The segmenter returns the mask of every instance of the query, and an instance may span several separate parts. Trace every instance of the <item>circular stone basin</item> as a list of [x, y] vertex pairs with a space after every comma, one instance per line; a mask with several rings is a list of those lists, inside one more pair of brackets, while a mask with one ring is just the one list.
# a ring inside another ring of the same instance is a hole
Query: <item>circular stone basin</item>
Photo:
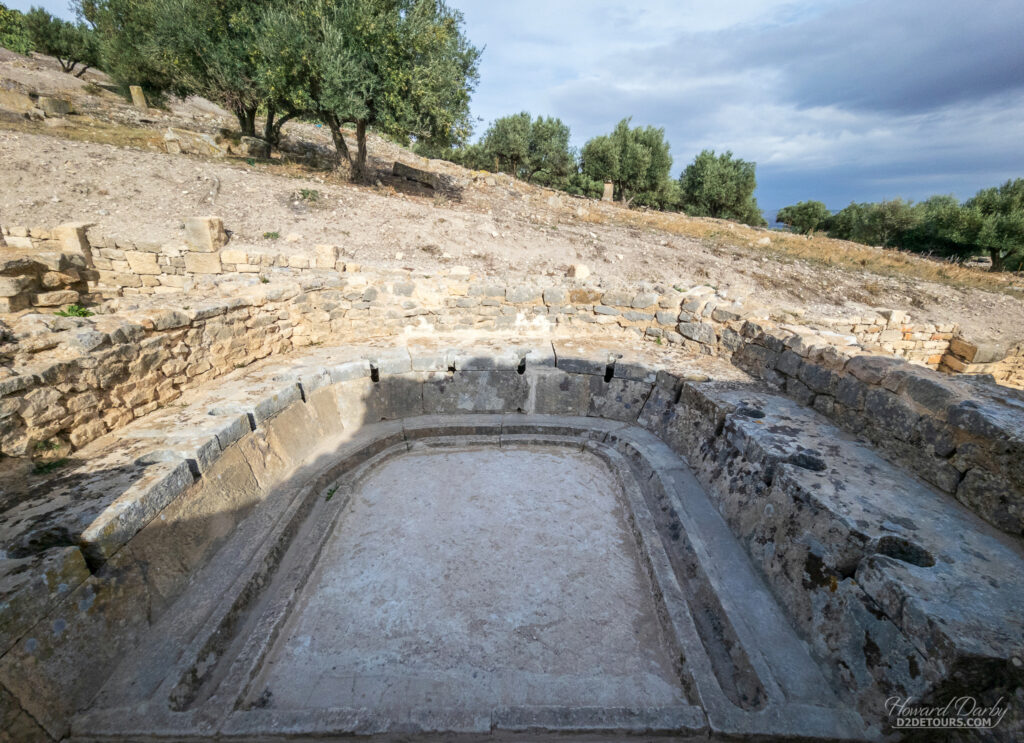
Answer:
[[437, 704], [456, 706], [464, 713], [489, 714], [494, 708], [541, 705], [627, 707], [658, 707], [686, 702], [655, 612], [649, 580], [639, 564], [634, 539], [626, 520], [621, 480], [593, 453], [562, 447], [489, 447], [424, 449], [402, 454], [379, 465], [357, 485], [280, 637], [254, 685], [251, 700], [271, 708], [298, 709], [339, 707], [372, 708], [392, 719], [406, 719], [414, 710]]

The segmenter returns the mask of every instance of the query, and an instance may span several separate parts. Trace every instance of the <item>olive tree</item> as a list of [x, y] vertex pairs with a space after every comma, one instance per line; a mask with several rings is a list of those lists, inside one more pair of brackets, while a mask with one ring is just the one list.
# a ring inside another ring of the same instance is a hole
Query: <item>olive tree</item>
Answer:
[[560, 119], [549, 117], [538, 117], [533, 121], [529, 113], [524, 112], [495, 120], [484, 134], [481, 145], [488, 161], [493, 162], [494, 170], [501, 170], [524, 180], [540, 182], [546, 185], [560, 185], [575, 170], [575, 163], [569, 143], [570, 130]]
[[964, 203], [962, 221], [956, 232], [957, 241], [974, 246], [981, 251], [987, 252], [991, 258], [993, 271], [1013, 270], [1018, 271], [1024, 269], [1024, 179], [1014, 179], [998, 187], [983, 189]]
[[765, 225], [766, 223], [753, 195], [756, 188], [756, 164], [738, 158], [734, 159], [731, 150], [717, 156], [713, 150], [703, 150], [682, 173], [679, 180], [681, 195], [681, 207], [687, 214], [733, 220], [757, 226]]
[[[469, 131], [468, 99], [476, 80], [479, 52], [463, 36], [461, 13], [450, 9], [440, 0], [291, 0], [286, 7], [269, 7], [263, 14], [257, 30], [258, 50], [256, 55], [259, 83], [271, 105], [320, 120], [329, 129], [340, 160], [348, 161], [355, 179], [363, 179], [366, 168], [366, 137], [369, 126], [386, 134], [444, 145], [463, 140]], [[355, 125], [357, 152], [352, 155], [341, 132], [343, 124]]]
[[801, 234], [813, 234], [816, 229], [823, 225], [830, 216], [830, 212], [824, 203], [819, 201], [809, 200], [780, 209], [776, 216], [776, 220], [780, 223], [785, 224]]
[[601, 135], [588, 141], [581, 152], [582, 172], [587, 178], [596, 181], [611, 181], [614, 185], [616, 199], [629, 203], [635, 203], [664, 208], [672, 205], [673, 190], [668, 183], [672, 160], [669, 150], [669, 144], [664, 139], [664, 129], [652, 127], [630, 127], [631, 118], [621, 120], [609, 135]]
[[35, 50], [54, 57], [58, 60], [63, 72], [80, 77], [89, 69], [99, 65], [99, 43], [94, 31], [83, 23], [73, 23], [55, 17], [41, 7], [33, 7], [24, 17], [24, 24]]

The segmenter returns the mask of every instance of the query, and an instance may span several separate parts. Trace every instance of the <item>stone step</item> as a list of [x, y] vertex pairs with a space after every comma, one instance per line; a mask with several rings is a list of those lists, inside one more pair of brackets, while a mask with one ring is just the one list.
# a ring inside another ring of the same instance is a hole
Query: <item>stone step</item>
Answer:
[[1019, 541], [999, 531], [954, 499], [881, 457], [875, 450], [842, 431], [823, 416], [785, 397], [737, 384], [681, 382], [656, 386], [639, 422], [688, 458], [731, 528], [770, 583], [776, 596], [819, 655], [840, 662], [840, 680], [865, 694], [862, 705], [882, 705], [881, 688], [924, 694], [956, 679], [998, 672], [1021, 682], [1024, 653], [1024, 552]]

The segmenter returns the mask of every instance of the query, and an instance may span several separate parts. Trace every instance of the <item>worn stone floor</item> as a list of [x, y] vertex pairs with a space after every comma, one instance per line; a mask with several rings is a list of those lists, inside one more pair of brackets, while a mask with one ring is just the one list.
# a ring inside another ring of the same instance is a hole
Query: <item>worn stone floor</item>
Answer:
[[683, 702], [678, 674], [674, 674], [659, 628], [650, 589], [625, 520], [620, 482], [601, 460], [588, 453], [557, 448], [484, 448], [412, 452], [384, 464], [362, 484], [330, 539], [296, 609], [252, 693], [267, 706], [289, 709], [317, 707], [372, 707], [397, 720], [418, 708], [442, 703], [480, 712], [511, 705], [628, 706], [654, 707]]

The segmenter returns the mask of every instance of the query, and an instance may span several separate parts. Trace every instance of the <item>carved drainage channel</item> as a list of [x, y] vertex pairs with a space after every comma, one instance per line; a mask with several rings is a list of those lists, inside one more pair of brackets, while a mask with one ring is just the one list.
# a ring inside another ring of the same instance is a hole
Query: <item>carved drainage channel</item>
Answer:
[[[153, 631], [153, 642], [118, 669], [91, 710], [76, 718], [75, 735], [129, 738], [153, 735], [249, 739], [266, 735], [501, 736], [525, 732], [584, 733], [615, 739], [625, 734], [801, 736], [818, 739], [862, 738], [860, 718], [844, 708], [684, 462], [651, 433], [634, 426], [596, 418], [481, 414], [411, 418], [366, 425], [302, 484], [284, 483], [274, 496], [291, 498], [287, 511], [271, 523], [251, 516], [204, 570], [216, 573], [219, 561], [232, 559], [234, 542], [258, 540], [260, 548], [228, 588], [213, 595], [200, 578]], [[185, 648], [171, 664], [165, 654], [170, 644]]]

